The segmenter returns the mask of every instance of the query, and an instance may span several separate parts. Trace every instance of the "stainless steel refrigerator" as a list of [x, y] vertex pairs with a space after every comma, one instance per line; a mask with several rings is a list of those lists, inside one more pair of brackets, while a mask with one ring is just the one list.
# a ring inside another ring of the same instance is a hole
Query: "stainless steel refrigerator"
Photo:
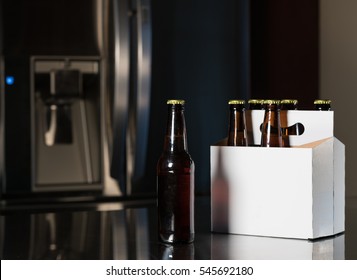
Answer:
[[133, 185], [137, 179], [143, 176], [145, 169], [150, 106], [151, 56], [151, 13], [150, 0], [64, 0], [58, 1], [36, 0], [0, 0], [0, 181], [1, 199], [70, 197], [81, 196], [109, 197], [128, 196], [133, 194]]
[[0, 109], [0, 150], [1, 194], [4, 199], [23, 196], [51, 198], [90, 195], [102, 197], [156, 196], [156, 164], [162, 149], [166, 120], [166, 100], [170, 98], [186, 99], [186, 120], [188, 136], [188, 148], [196, 164], [195, 185], [196, 194], [210, 194], [210, 146], [227, 135], [227, 100], [235, 98], [247, 99], [250, 95], [250, 53], [249, 1], [225, 1], [218, 5], [216, 0], [129, 0], [67, 0], [57, 1], [35, 0], [0, 0], [1, 80]]

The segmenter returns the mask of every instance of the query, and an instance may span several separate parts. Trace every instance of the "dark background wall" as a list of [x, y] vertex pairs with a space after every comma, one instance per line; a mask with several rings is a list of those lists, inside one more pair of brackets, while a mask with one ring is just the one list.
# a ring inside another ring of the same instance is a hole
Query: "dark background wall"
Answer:
[[210, 188], [210, 145], [225, 137], [228, 125], [227, 112], [227, 100], [235, 98], [299, 98], [300, 108], [309, 107], [318, 94], [318, 0], [291, 1], [275, 0], [271, 1], [245, 0], [241, 1], [229, 0], [222, 1], [208, 0], [176, 0], [168, 1], [152, 0], [153, 31], [153, 70], [151, 110], [152, 114], [149, 146], [147, 182], [155, 182], [155, 170], [156, 162], [161, 152], [166, 121], [166, 99], [171, 98], [187, 99], [186, 116], [189, 150], [196, 164], [196, 191], [200, 193], [208, 193]]
[[155, 166], [162, 149], [163, 139], [166, 122], [166, 99], [171, 98], [186, 99], [186, 119], [189, 151], [196, 164], [196, 191], [207, 193], [210, 187], [210, 145], [226, 136], [227, 124], [227, 100], [235, 98], [248, 98], [248, 44], [248, 23], [249, 13], [247, 1], [183, 0], [164, 1], [152, 0], [153, 33], [153, 70], [151, 110], [152, 114], [150, 134], [148, 166], [148, 175], [152, 183], [155, 179]]
[[318, 95], [319, 86], [318, 53], [318, 14], [319, 0], [294, 0], [290, 1], [278, 0], [265, 1], [253, 0], [226, 0], [222, 1], [210, 0], [152, 0], [152, 19], [153, 27], [152, 88], [149, 148], [147, 162], [147, 173], [145, 179], [138, 184], [140, 188], [151, 192], [155, 190], [156, 172], [156, 163], [161, 153], [166, 119], [166, 100], [170, 98], [187, 99], [186, 114], [189, 150], [196, 164], [196, 192], [201, 193], [208, 193], [210, 188], [210, 146], [227, 135], [228, 111], [227, 100], [235, 98], [245, 99], [252, 98], [297, 98], [300, 102], [300, 108], [308, 107]]
[[312, 108], [313, 100], [318, 97], [319, 89], [319, 0], [295, 0], [291, 1], [277, 0], [268, 1], [252, 0], [250, 9], [251, 17], [250, 19], [251, 25], [250, 33], [251, 37], [251, 96], [259, 98], [276, 98], [280, 99], [289, 98], [294, 98], [299, 100], [299, 109]]

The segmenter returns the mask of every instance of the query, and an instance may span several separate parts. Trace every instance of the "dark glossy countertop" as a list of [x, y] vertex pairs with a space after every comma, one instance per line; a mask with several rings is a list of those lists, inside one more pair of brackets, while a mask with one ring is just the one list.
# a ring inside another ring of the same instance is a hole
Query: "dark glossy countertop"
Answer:
[[194, 244], [169, 246], [157, 243], [156, 199], [150, 199], [97, 203], [71, 203], [52, 205], [3, 207], [0, 211], [0, 255], [1, 259], [126, 259], [266, 259], [357, 259], [357, 199], [346, 199], [346, 232], [336, 236], [315, 241], [238, 235], [211, 233], [210, 228], [210, 201], [208, 196], [196, 197], [195, 220], [196, 237]]

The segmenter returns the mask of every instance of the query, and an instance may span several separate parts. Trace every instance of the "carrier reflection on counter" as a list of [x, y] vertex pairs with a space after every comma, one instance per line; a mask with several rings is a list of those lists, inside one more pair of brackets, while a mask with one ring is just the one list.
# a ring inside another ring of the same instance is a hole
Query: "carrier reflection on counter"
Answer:
[[[71, 209], [66, 208], [45, 212], [40, 209], [36, 209], [31, 212], [17, 211], [2, 212], [0, 216], [0, 259], [27, 259], [40, 260], [44, 259], [101, 260], [121, 259], [126, 260], [136, 259], [147, 260], [153, 259], [160, 260], [227, 259], [296, 259], [300, 260], [309, 259], [341, 259], [353, 257], [354, 250], [350, 235], [341, 234], [333, 237], [319, 239], [314, 242], [300, 239], [275, 238], [229, 234], [222, 234], [210, 232], [210, 222], [206, 217], [209, 212], [207, 208], [208, 200], [202, 200], [198, 197], [197, 218], [196, 239], [192, 244], [165, 244], [158, 241], [157, 234], [157, 217], [156, 200], [151, 200], [144, 204], [139, 204], [105, 203]], [[345, 254], [345, 236], [348, 246]]]

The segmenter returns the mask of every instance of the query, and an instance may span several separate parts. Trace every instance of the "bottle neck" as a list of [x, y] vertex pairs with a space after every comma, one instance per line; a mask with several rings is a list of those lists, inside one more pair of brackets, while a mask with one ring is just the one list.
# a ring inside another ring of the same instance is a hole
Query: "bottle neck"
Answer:
[[297, 106], [293, 104], [282, 104], [280, 108], [280, 110], [297, 110]]
[[272, 125], [276, 127], [280, 126], [280, 109], [278, 105], [274, 104], [271, 104], [266, 106], [265, 111], [264, 123], [267, 125]]
[[187, 138], [185, 120], [184, 113], [184, 109], [183, 105], [175, 104], [176, 105], [168, 104], [168, 115], [166, 131], [164, 145], [164, 152], [174, 152], [187, 151]]
[[315, 105], [315, 110], [322, 111], [330, 111], [331, 109], [330, 105], [328, 104], [317, 104], [319, 105]]
[[282, 147], [282, 136], [280, 118], [280, 111], [278, 105], [274, 104], [271, 104], [266, 106], [264, 120], [262, 129], [261, 146], [266, 147]]
[[245, 118], [244, 114], [245, 108], [244, 110], [244, 105], [238, 104], [231, 104], [230, 107], [229, 123], [228, 132], [228, 140], [227, 144], [230, 146], [245, 146], [246, 144], [246, 135]]

